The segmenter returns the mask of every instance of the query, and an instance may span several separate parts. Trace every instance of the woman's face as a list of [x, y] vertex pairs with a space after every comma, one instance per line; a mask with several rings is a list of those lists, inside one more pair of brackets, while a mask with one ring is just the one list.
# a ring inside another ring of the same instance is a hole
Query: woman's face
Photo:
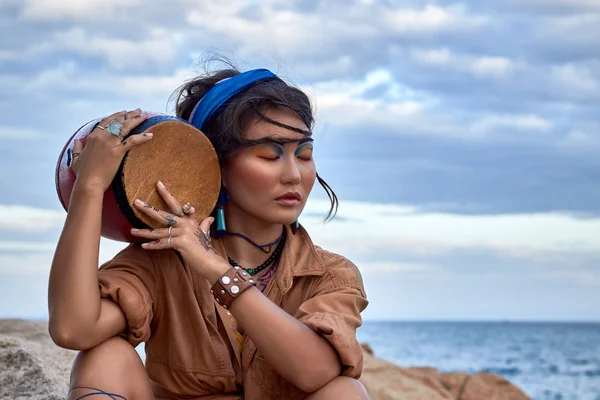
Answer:
[[[266, 222], [281, 224], [289, 224], [297, 220], [303, 209], [316, 179], [316, 169], [313, 157], [313, 140], [290, 129], [275, 125], [257, 117], [246, 129], [245, 138], [249, 140], [260, 140], [265, 142], [244, 148], [228, 158], [222, 169], [223, 186], [226, 188], [233, 206], [250, 215]], [[293, 112], [284, 108], [273, 108], [264, 113], [267, 117], [282, 124], [306, 131], [309, 129]], [[286, 143], [277, 143], [283, 139], [295, 141]]]

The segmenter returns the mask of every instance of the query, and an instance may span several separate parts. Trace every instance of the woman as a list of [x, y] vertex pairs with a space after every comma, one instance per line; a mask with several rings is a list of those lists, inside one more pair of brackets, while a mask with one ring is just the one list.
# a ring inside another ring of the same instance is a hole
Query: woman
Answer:
[[[242, 73], [229, 69], [191, 81], [177, 90], [177, 115], [201, 129], [213, 143], [220, 160], [222, 172], [222, 192], [215, 214], [198, 224], [192, 217], [193, 205], [181, 205], [160, 181], [156, 187], [171, 209], [163, 211], [137, 200], [135, 206], [165, 226], [154, 230], [132, 230], [132, 234], [148, 240], [142, 245], [130, 245], [97, 271], [103, 195], [128, 150], [153, 139], [151, 134], [126, 136], [148, 116], [140, 110], [118, 112], [104, 119], [92, 132], [84, 148], [76, 141], [72, 167], [77, 175], [65, 225], [53, 260], [49, 285], [50, 336], [60, 346], [81, 351], [73, 364], [69, 399], [96, 397], [119, 399], [368, 399], [365, 389], [357, 380], [362, 371], [362, 352], [355, 335], [367, 303], [359, 271], [349, 260], [315, 246], [297, 221], [317, 178], [331, 199], [330, 217], [337, 206], [337, 198], [316, 172], [311, 134], [313, 118], [308, 97], [265, 69]], [[133, 347], [146, 341], [146, 364], [145, 368]]]

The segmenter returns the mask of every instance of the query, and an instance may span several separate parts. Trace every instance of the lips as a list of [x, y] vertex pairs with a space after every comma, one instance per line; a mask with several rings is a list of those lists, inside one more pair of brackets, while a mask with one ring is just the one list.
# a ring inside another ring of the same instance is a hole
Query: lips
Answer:
[[301, 200], [301, 196], [299, 193], [295, 192], [289, 192], [275, 199], [278, 200], [294, 201], [299, 201]]

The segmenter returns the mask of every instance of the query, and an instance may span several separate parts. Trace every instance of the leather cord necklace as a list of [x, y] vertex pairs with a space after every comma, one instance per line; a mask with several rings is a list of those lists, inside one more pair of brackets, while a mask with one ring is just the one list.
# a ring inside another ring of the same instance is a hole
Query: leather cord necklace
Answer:
[[275, 262], [276, 259], [278, 258], [282, 251], [285, 243], [285, 236], [283, 233], [278, 244], [274, 251], [265, 262], [254, 268], [245, 268], [240, 265], [234, 260], [228, 256], [228, 260], [230, 265], [234, 267], [239, 267], [243, 269], [251, 275], [254, 275], [263, 270]]

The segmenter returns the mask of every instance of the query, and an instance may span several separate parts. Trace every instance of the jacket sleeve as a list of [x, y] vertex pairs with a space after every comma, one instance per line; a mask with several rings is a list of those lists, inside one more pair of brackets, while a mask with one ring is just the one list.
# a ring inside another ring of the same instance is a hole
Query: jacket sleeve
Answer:
[[362, 372], [363, 360], [363, 355], [361, 347], [356, 337], [356, 329], [362, 325], [361, 313], [368, 305], [361, 276], [357, 267], [350, 261], [336, 254], [325, 252], [324, 257], [329, 271], [318, 281], [310, 299], [300, 305], [295, 317], [326, 339], [336, 350], [342, 364], [342, 375], [355, 378], [359, 378]]
[[98, 275], [101, 297], [111, 299], [121, 307], [127, 319], [127, 329], [120, 335], [127, 340], [135, 347], [140, 343], [148, 340], [150, 336], [150, 325], [157, 308], [156, 300], [158, 296], [158, 286], [154, 266], [152, 260], [146, 251], [138, 246], [131, 244], [119, 253], [111, 260], [101, 266]]

